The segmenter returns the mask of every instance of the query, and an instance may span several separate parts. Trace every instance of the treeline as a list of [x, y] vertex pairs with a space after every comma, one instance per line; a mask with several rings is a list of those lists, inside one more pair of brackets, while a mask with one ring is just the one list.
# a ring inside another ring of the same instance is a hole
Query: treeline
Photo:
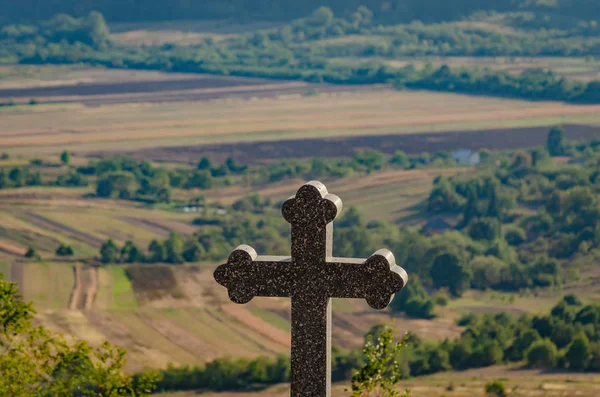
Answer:
[[600, 335], [598, 326], [600, 321], [600, 307], [596, 305], [583, 305], [575, 295], [568, 295], [553, 308], [549, 314], [541, 315], [523, 314], [517, 318], [505, 313], [479, 315], [467, 315], [459, 320], [459, 324], [467, 327], [455, 341], [430, 342], [424, 341], [413, 335], [401, 358], [405, 376], [420, 376], [453, 369], [458, 370], [478, 368], [507, 363], [524, 363], [525, 367], [548, 369], [558, 368], [579, 371], [600, 372]]
[[[290, 381], [290, 357], [280, 356], [274, 359], [263, 357], [252, 359], [239, 359], [223, 358], [214, 360], [202, 366], [196, 366], [170, 367], [160, 372], [160, 379], [157, 385], [157, 391], [165, 392], [172, 391], [203, 390], [224, 391], [259, 390], [273, 384], [286, 383]], [[336, 382], [350, 379], [353, 370], [357, 368], [363, 361], [360, 353], [344, 350], [334, 347], [332, 351], [332, 380]]]
[[[426, 341], [413, 334], [408, 334], [404, 348], [395, 357], [401, 369], [402, 379], [452, 370], [462, 370], [511, 363], [520, 363], [527, 368], [554, 369], [567, 369], [573, 371], [600, 372], [600, 305], [585, 305], [574, 295], [567, 295], [546, 314], [534, 315], [527, 313], [516, 318], [506, 313], [475, 315], [471, 314], [465, 315], [458, 320], [458, 325], [465, 327], [460, 336], [455, 340]], [[288, 357], [280, 356], [274, 359], [263, 357], [255, 359], [217, 359], [202, 366], [170, 367], [160, 372], [160, 379], [157, 385], [157, 391], [215, 390], [220, 391], [259, 390], [274, 384], [290, 382], [290, 363]], [[358, 352], [345, 350], [334, 347], [332, 357], [332, 381], [349, 380], [355, 370], [364, 364], [365, 358]], [[365, 336], [365, 340], [371, 336], [377, 338], [386, 327], [376, 325]]]
[[[364, 150], [356, 153], [349, 159], [334, 159], [288, 160], [265, 166], [251, 167], [245, 164], [240, 164], [230, 157], [222, 164], [214, 164], [206, 157], [202, 157], [194, 167], [169, 168], [124, 156], [90, 161], [87, 165], [75, 167], [70, 165], [70, 152], [64, 152], [61, 157], [62, 164], [52, 163], [39, 159], [31, 160], [29, 166], [21, 166], [0, 168], [0, 189], [17, 188], [27, 186], [53, 186], [76, 187], [87, 186], [95, 183], [96, 196], [104, 198], [134, 200], [149, 203], [172, 203], [173, 189], [195, 189], [206, 190], [235, 183], [249, 185], [253, 185], [279, 181], [290, 178], [316, 179], [348, 176], [354, 173], [368, 173], [387, 168], [401, 168], [409, 169], [427, 166], [452, 166], [456, 164], [447, 153], [425, 154], [410, 156], [399, 150], [390, 156], [375, 150]], [[55, 169], [66, 165], [58, 174]]]
[[[309, 17], [296, 20], [282, 27], [246, 35], [235, 41], [244, 43], [248, 46], [280, 46], [293, 49], [298, 46], [314, 56], [333, 57], [384, 57], [395, 58], [405, 56], [576, 56], [582, 57], [600, 54], [600, 29], [595, 22], [582, 21], [564, 28], [547, 28], [528, 29], [526, 34], [521, 30], [499, 29], [490, 23], [451, 23], [425, 24], [419, 21], [408, 24], [385, 26], [374, 23], [373, 13], [364, 6], [342, 17], [335, 16], [331, 9], [324, 7], [318, 9]], [[517, 13], [505, 17], [506, 23], [516, 25], [521, 15], [524, 25], [527, 14]], [[361, 35], [353, 40], [336, 40], [352, 35]]]
[[[453, 70], [447, 66], [418, 69], [411, 65], [401, 68], [394, 68], [379, 62], [355, 65], [332, 63], [326, 57], [336, 54], [320, 52], [318, 45], [303, 46], [296, 43], [307, 40], [306, 36], [317, 38], [348, 34], [356, 31], [370, 35], [369, 29], [365, 28], [370, 23], [371, 13], [362, 7], [345, 19], [335, 18], [331, 10], [320, 8], [309, 17], [275, 31], [262, 31], [235, 39], [218, 42], [208, 39], [195, 46], [180, 47], [169, 44], [158, 47], [118, 47], [103, 39], [90, 44], [90, 37], [75, 42], [59, 39], [66, 34], [61, 25], [53, 21], [53, 33], [40, 33], [40, 28], [33, 26], [4, 27], [0, 36], [0, 63], [47, 64], [65, 64], [82, 63], [109, 67], [271, 78], [342, 84], [372, 84], [393, 83], [400, 88], [422, 89], [523, 98], [533, 100], [555, 100], [590, 103], [600, 103], [600, 82], [570, 82], [548, 71], [534, 70], [516, 76], [503, 71], [459, 69]], [[416, 51], [439, 45], [450, 53], [464, 54], [465, 48], [457, 47], [444, 42], [446, 35], [418, 24], [407, 29], [422, 42], [410, 43], [402, 32], [398, 32], [397, 45], [408, 45]], [[576, 38], [572, 42], [575, 46], [549, 43], [553, 50], [564, 48], [564, 55], [589, 54], [600, 44], [589, 40], [582, 41]], [[502, 45], [496, 50], [474, 46], [472, 50], [478, 55], [514, 55], [523, 51], [503, 49]], [[88, 17], [96, 22], [91, 32], [106, 32], [107, 28], [99, 14]], [[502, 36], [490, 37], [490, 43], [514, 43], [512, 39]], [[548, 38], [544, 36], [531, 45], [536, 48], [546, 45]], [[455, 32], [456, 37], [449, 39], [452, 43], [465, 41], [465, 35]], [[81, 22], [61, 16], [54, 19], [65, 19], [76, 26]], [[482, 32], [486, 35], [496, 35], [501, 33]], [[390, 31], [382, 31], [381, 34], [397, 34]], [[590, 47], [586, 48], [583, 43], [589, 43]], [[6, 33], [7, 28], [15, 33]]]
[[455, 0], [450, 3], [439, 0], [403, 0], [392, 2], [382, 0], [308, 1], [299, 3], [286, 0], [269, 1], [265, 0], [211, 0], [207, 1], [163, 0], [153, 0], [144, 2], [108, 0], [92, 2], [82, 2], [74, 0], [47, 0], [42, 3], [31, 0], [25, 0], [21, 3], [9, 3], [5, 5], [2, 17], [9, 20], [17, 20], [46, 19], [58, 12], [82, 16], [93, 10], [101, 11], [112, 21], [142, 22], [152, 20], [191, 19], [214, 19], [231, 18], [244, 21], [253, 20], [289, 20], [301, 17], [320, 6], [328, 6], [338, 13], [348, 12], [362, 5], [373, 10], [377, 21], [392, 23], [420, 20], [426, 22], [443, 21], [463, 18], [477, 12], [532, 11], [538, 13], [550, 13], [582, 19], [598, 19], [600, 15], [598, 4], [592, 0], [561, 0], [557, 1], [525, 0], [495, 0], [482, 2], [470, 0]]

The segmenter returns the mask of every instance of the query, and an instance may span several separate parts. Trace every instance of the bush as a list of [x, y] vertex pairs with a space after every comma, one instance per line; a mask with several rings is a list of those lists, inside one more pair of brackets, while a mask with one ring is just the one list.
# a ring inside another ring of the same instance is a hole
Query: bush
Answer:
[[432, 301], [428, 299], [411, 299], [406, 303], [405, 310], [406, 315], [410, 317], [415, 318], [430, 319], [435, 317], [434, 309], [434, 305]]
[[34, 259], [40, 259], [40, 257], [37, 251], [34, 247], [30, 246], [25, 254], [26, 259], [27, 258]]
[[533, 343], [527, 352], [526, 356], [528, 365], [533, 368], [551, 369], [556, 366], [558, 355], [557, 347], [549, 339], [543, 339]]
[[56, 255], [59, 256], [73, 256], [74, 254], [72, 247], [67, 245], [61, 244], [56, 251]]
[[492, 397], [506, 397], [507, 395], [506, 387], [503, 382], [499, 380], [495, 380], [490, 382], [485, 385], [485, 389], [484, 389], [487, 396]]
[[564, 296], [563, 300], [567, 305], [572, 306], [580, 306], [583, 304], [581, 300], [574, 294], [569, 294]]

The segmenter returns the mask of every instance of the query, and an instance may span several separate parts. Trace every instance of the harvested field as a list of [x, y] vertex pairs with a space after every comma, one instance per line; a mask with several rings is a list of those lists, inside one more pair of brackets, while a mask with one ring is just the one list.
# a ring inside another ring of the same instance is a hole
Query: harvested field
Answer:
[[24, 220], [34, 223], [40, 227], [47, 228], [66, 235], [74, 239], [89, 245], [100, 247], [104, 241], [101, 239], [53, 220], [31, 211], [22, 212], [22, 216]]
[[[158, 148], [131, 152], [127, 154], [140, 159], [150, 159], [156, 161], [176, 161], [192, 163], [202, 156], [206, 156], [216, 161], [222, 161], [228, 157], [232, 157], [238, 161], [249, 164], [262, 164], [284, 159], [319, 157], [349, 157], [358, 151], [366, 149], [373, 149], [392, 154], [398, 149], [410, 154], [419, 154], [425, 152], [433, 152], [463, 148], [500, 150], [526, 148], [545, 145], [550, 126], [543, 127], [496, 129], [476, 131], [451, 131], [440, 133], [433, 132], [414, 134], [390, 135], [378, 135], [358, 137], [315, 139], [289, 140], [213, 145]], [[600, 126], [566, 124], [564, 128], [569, 139], [587, 141], [600, 138]]]
[[260, 318], [254, 315], [246, 308], [242, 306], [234, 304], [227, 304], [222, 306], [223, 311], [234, 318], [241, 323], [250, 328], [261, 333], [273, 341], [289, 348], [291, 347], [291, 338], [290, 333], [282, 330], [266, 322]]
[[13, 100], [17, 103], [27, 103], [31, 98], [35, 98], [38, 104], [54, 104], [76, 102], [91, 106], [125, 103], [139, 103], [197, 101], [203, 101], [227, 98], [263, 98], [276, 97], [284, 95], [304, 95], [311, 89], [323, 92], [371, 91], [375, 88], [371, 86], [357, 87], [353, 86], [314, 84], [299, 82], [284, 82], [266, 79], [192, 74], [177, 74], [178, 78], [171, 77], [167, 74], [162, 74], [163, 78], [156, 77], [148, 80], [118, 81], [119, 82], [103, 81], [57, 84], [47, 84], [42, 86], [8, 87], [0, 87], [0, 102], [9, 100]]
[[[273, 99], [246, 100], [236, 99], [214, 101], [150, 104], [109, 105], [98, 107], [77, 107], [66, 109], [42, 106], [2, 110], [3, 129], [0, 133], [0, 150], [27, 157], [32, 153], [51, 155], [66, 149], [81, 153], [96, 153], [100, 155], [117, 152], [129, 152], [146, 148], [188, 147], [249, 142], [295, 141], [303, 151], [302, 140], [426, 133], [425, 135], [450, 131], [475, 131], [490, 130], [503, 132], [508, 129], [534, 127], [562, 124], [600, 125], [600, 106], [579, 106], [553, 102], [533, 102], [437, 93], [413, 92], [402, 92], [373, 87], [371, 91], [358, 93], [326, 94], [308, 97], [302, 96]], [[278, 156], [287, 154], [273, 151]], [[440, 139], [435, 135], [429, 139]]]
[[[360, 174], [340, 179], [323, 180], [329, 190], [343, 197], [344, 207], [354, 206], [359, 208], [368, 219], [380, 219], [390, 221], [397, 221], [408, 222], [412, 216], [419, 215], [420, 211], [419, 205], [428, 197], [434, 179], [440, 175], [452, 176], [464, 172], [465, 168], [454, 168], [419, 170], [394, 170], [378, 172], [368, 175]], [[287, 198], [294, 194], [299, 186], [306, 182], [299, 179], [293, 179], [262, 186], [247, 187], [233, 186], [209, 191], [206, 196], [209, 201], [224, 204], [230, 204], [243, 197], [252, 193], [257, 193], [276, 202]]]
[[24, 256], [27, 251], [27, 247], [26, 247], [8, 239], [0, 238], [0, 251], [10, 254], [20, 256]]

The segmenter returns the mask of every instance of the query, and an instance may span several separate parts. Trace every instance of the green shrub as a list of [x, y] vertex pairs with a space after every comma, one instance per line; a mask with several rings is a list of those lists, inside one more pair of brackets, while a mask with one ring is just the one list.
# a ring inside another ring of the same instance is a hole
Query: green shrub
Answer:
[[492, 397], [506, 397], [507, 395], [506, 387], [503, 382], [499, 380], [495, 380], [495, 381], [488, 382], [485, 386], [484, 390], [487, 396]]

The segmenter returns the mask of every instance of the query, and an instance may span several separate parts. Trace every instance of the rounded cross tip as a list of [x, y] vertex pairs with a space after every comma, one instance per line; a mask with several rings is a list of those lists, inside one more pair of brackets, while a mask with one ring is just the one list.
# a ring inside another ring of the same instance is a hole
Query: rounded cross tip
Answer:
[[221, 285], [227, 288], [229, 287], [232, 270], [232, 267], [243, 265], [252, 262], [257, 256], [256, 251], [251, 247], [247, 245], [240, 245], [231, 253], [226, 263], [221, 265], [216, 268], [213, 274], [215, 280]]
[[395, 294], [404, 288], [408, 280], [408, 275], [404, 269], [396, 265], [394, 256], [392, 252], [386, 249], [380, 249], [368, 258], [365, 264], [370, 274], [377, 278], [380, 281], [367, 293], [365, 298], [368, 304], [374, 309], [381, 310], [387, 307], [393, 299]]
[[253, 261], [258, 256], [255, 249], [248, 245], [242, 244], [235, 249], [230, 255], [228, 259], [228, 263], [231, 263]]
[[328, 193], [327, 189], [324, 184], [318, 181], [311, 181], [302, 186], [295, 195], [286, 200], [282, 207], [282, 214], [285, 220], [292, 225], [297, 224], [302, 224], [325, 225], [333, 222], [342, 210], [342, 201], [338, 196]]

